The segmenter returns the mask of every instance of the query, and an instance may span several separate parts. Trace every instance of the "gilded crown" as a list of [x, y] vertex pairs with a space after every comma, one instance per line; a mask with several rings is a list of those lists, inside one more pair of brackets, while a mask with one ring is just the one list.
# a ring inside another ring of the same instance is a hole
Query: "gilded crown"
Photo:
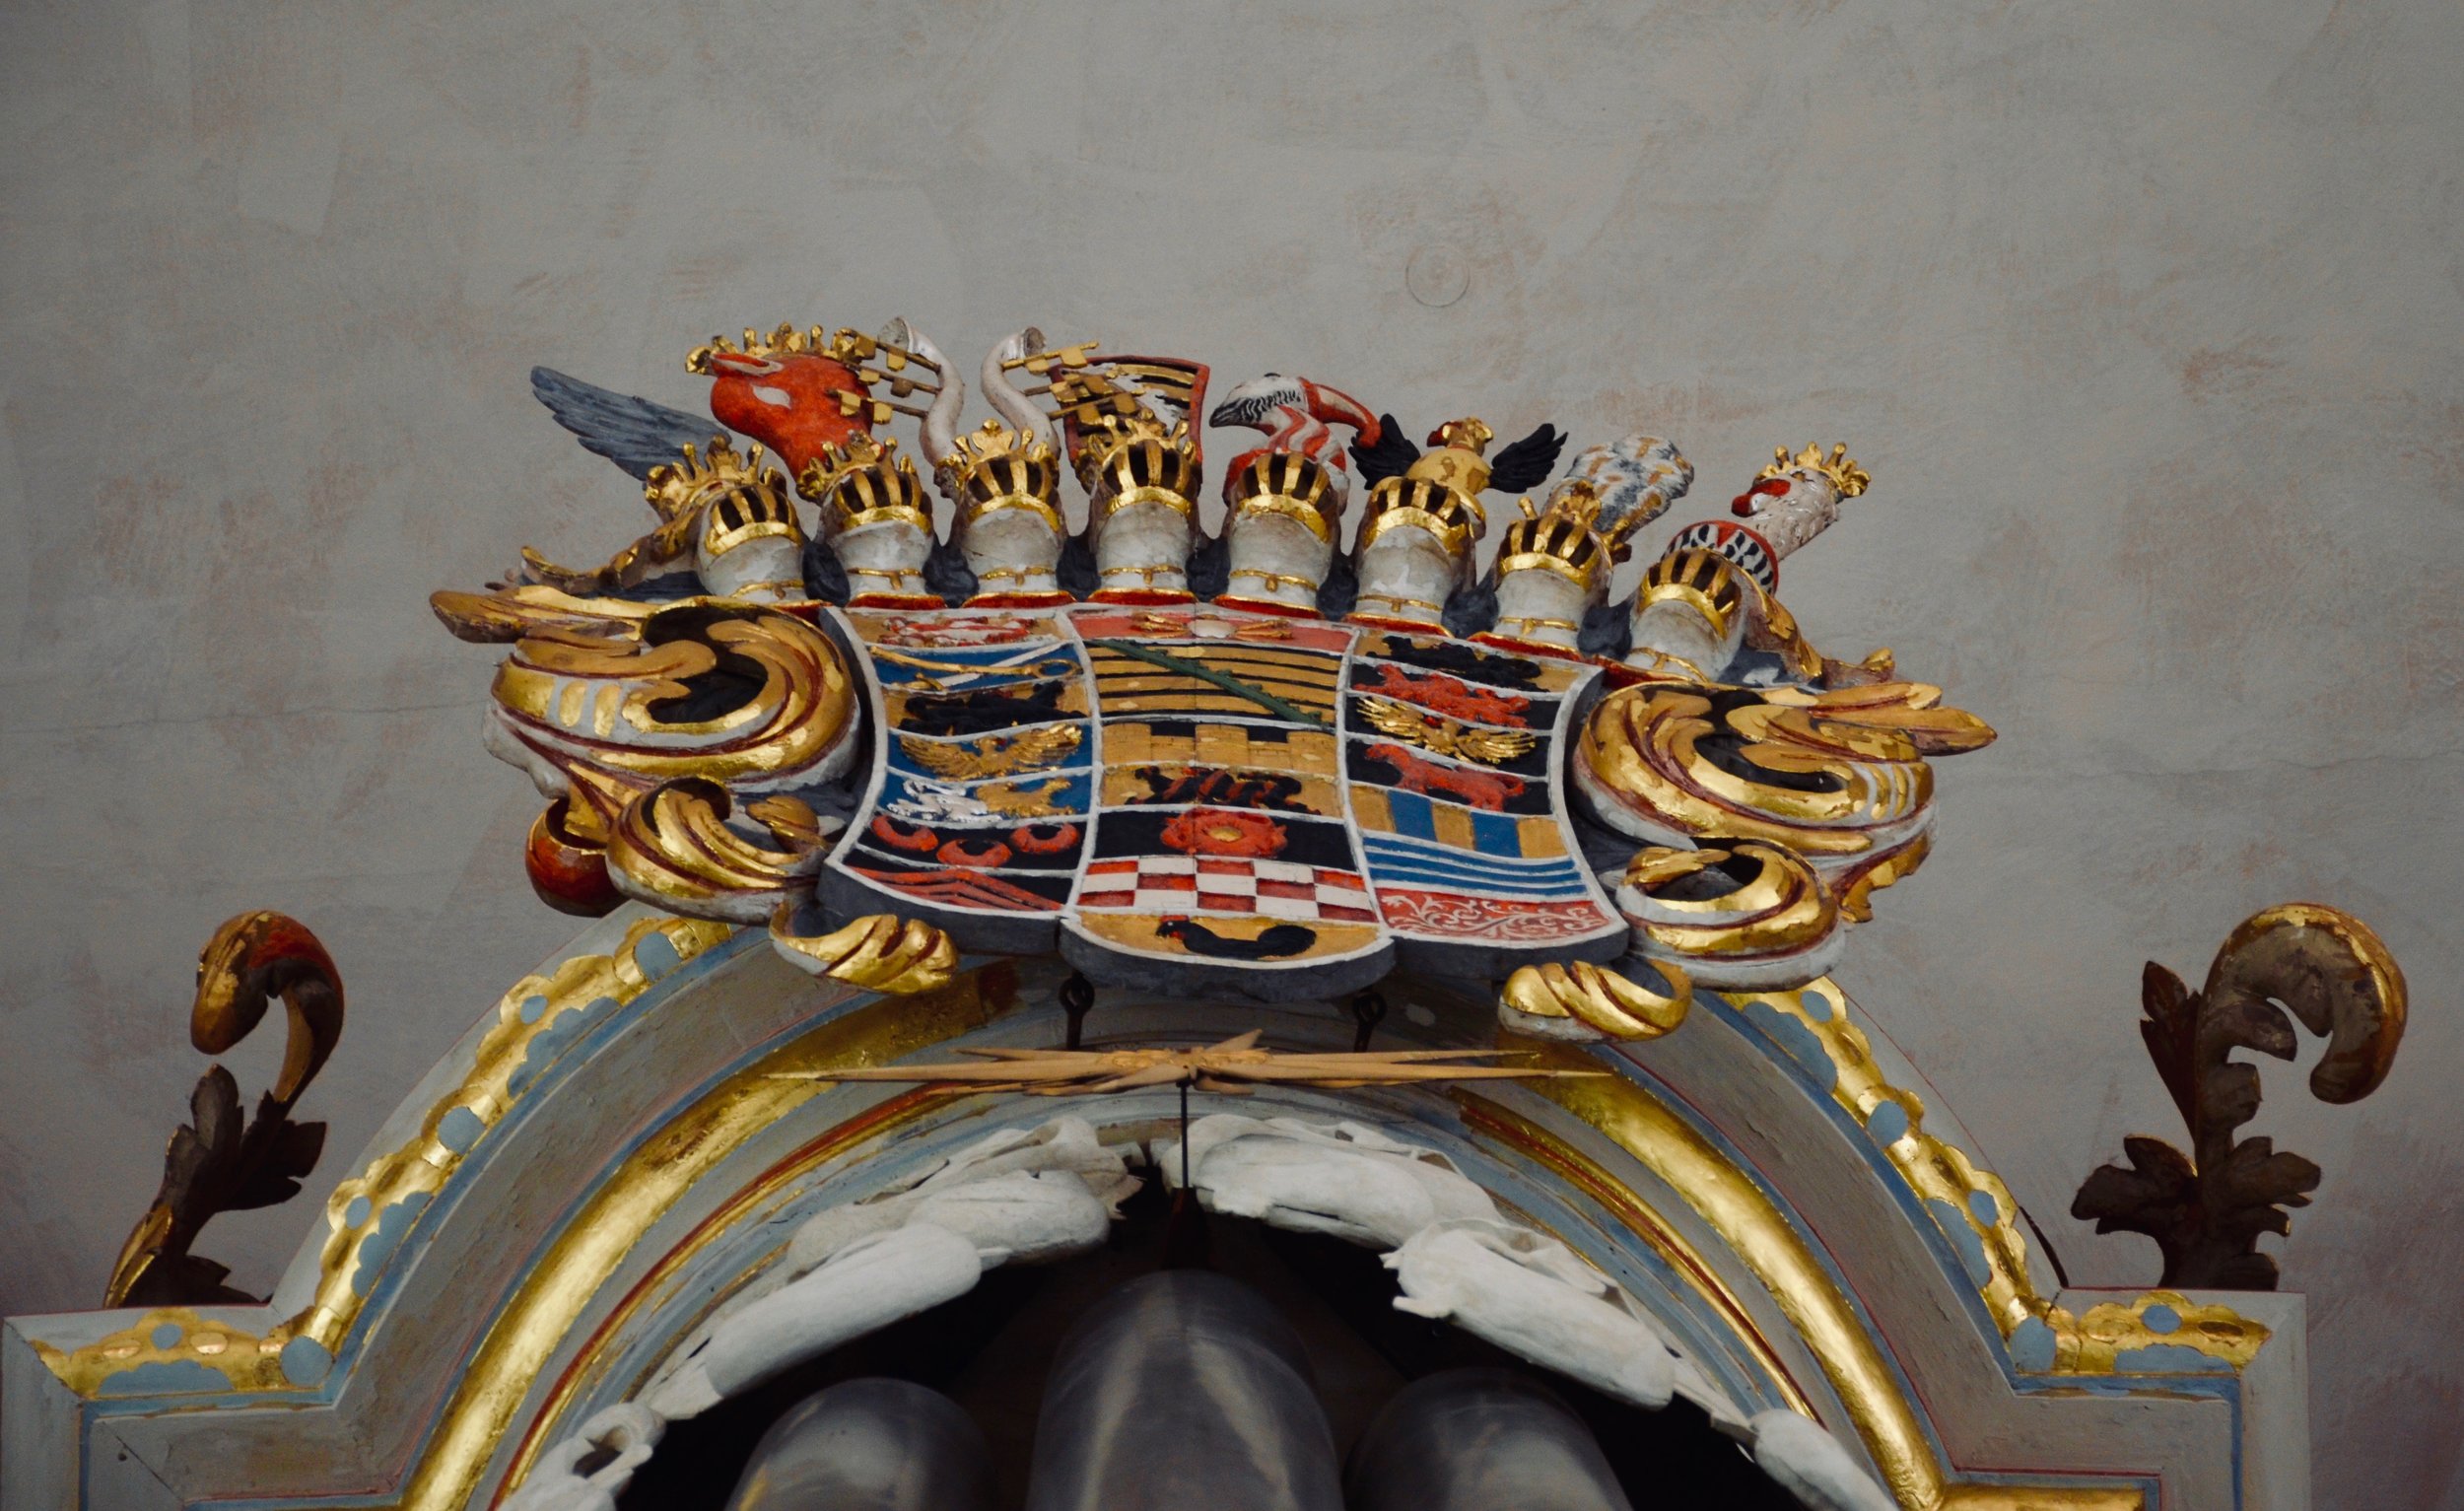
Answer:
[[1364, 550], [1397, 528], [1419, 528], [1436, 537], [1450, 557], [1462, 558], [1483, 531], [1486, 518], [1471, 497], [1459, 489], [1433, 479], [1392, 475], [1372, 486], [1363, 515], [1358, 545]]
[[1591, 483], [1579, 479], [1560, 487], [1544, 511], [1536, 512], [1528, 497], [1519, 503], [1524, 515], [1508, 527], [1501, 541], [1495, 569], [1498, 576], [1525, 570], [1547, 570], [1569, 579], [1588, 591], [1604, 583], [1606, 575], [1628, 556], [1628, 532], [1639, 519], [1617, 521], [1604, 530], [1597, 526], [1603, 501]]
[[1042, 515], [1058, 534], [1067, 530], [1055, 503], [1059, 487], [1059, 462], [1050, 443], [992, 419], [977, 430], [959, 438], [950, 453], [938, 461], [947, 487], [964, 522], [1003, 509], [1025, 509]]
[[645, 499], [663, 521], [671, 522], [693, 515], [728, 494], [735, 491], [781, 493], [787, 480], [777, 469], [765, 467], [763, 447], [755, 444], [741, 459], [725, 437], [713, 435], [706, 457], [690, 444], [682, 447], [682, 463], [651, 466], [646, 477]]
[[1139, 504], [1159, 504], [1195, 518], [1195, 499], [1200, 484], [1200, 470], [1186, 448], [1153, 435], [1129, 436], [1112, 446], [1084, 479], [1093, 508], [1101, 517]]
[[893, 472], [902, 466], [912, 471], [912, 462], [895, 454], [898, 443], [894, 438], [876, 438], [860, 431], [839, 446], [827, 446], [806, 462], [796, 477], [796, 490], [803, 498], [820, 504], [844, 478], [856, 473], [877, 469]]
[[923, 486], [911, 458], [895, 454], [896, 442], [858, 435], [844, 446], [829, 448], [807, 464], [797, 483], [798, 493], [820, 505], [834, 534], [868, 523], [903, 521], [930, 533], [932, 524]]
[[1299, 451], [1267, 451], [1257, 456], [1246, 465], [1234, 480], [1229, 501], [1232, 516], [1281, 514], [1304, 524], [1322, 540], [1332, 545], [1338, 531], [1341, 497], [1335, 493], [1326, 468], [1315, 458]]
[[823, 327], [817, 325], [801, 330], [787, 322], [767, 333], [746, 327], [740, 345], [721, 336], [714, 336], [711, 341], [692, 350], [685, 361], [688, 372], [702, 376], [715, 376], [713, 364], [716, 357], [734, 356], [773, 361], [800, 355], [831, 355]]
[[1828, 477], [1840, 499], [1859, 497], [1871, 483], [1870, 474], [1847, 454], [1845, 444], [1835, 445], [1826, 458], [1816, 442], [1792, 457], [1784, 446], [1775, 446], [1775, 460], [1756, 475], [1763, 479], [1778, 478], [1792, 471], [1813, 471]]

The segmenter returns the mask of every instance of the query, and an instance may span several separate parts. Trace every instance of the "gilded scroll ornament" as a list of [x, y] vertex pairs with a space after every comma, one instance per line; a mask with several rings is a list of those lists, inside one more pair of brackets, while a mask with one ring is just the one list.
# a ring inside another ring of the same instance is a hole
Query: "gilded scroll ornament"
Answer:
[[1509, 1026], [1543, 1038], [1602, 1037], [1618, 1040], [1647, 1040], [1675, 1030], [1684, 1020], [1692, 989], [1686, 975], [1675, 965], [1653, 961], [1663, 980], [1663, 990], [1654, 990], [1612, 970], [1583, 961], [1520, 967], [1507, 981], [1501, 993], [1501, 1011]]
[[205, 1071], [191, 1094], [191, 1122], [175, 1131], [167, 1149], [165, 1175], [157, 1198], [126, 1240], [104, 1290], [103, 1306], [173, 1305], [258, 1300], [224, 1283], [228, 1268], [188, 1252], [199, 1231], [218, 1212], [275, 1205], [297, 1195], [321, 1153], [325, 1125], [292, 1123], [288, 1113], [331, 1054], [343, 1028], [344, 1002], [340, 973], [315, 935], [298, 921], [271, 911], [256, 911], [231, 919], [217, 929], [200, 956], [190, 1025], [192, 1044], [203, 1053], [219, 1056], [247, 1038], [279, 996], [288, 1018], [285, 1058], [273, 1087], [262, 1096], [253, 1120], [243, 1119], [237, 1080], [219, 1064]]
[[813, 937], [794, 932], [792, 905], [782, 902], [770, 921], [771, 939], [781, 956], [800, 969], [887, 995], [910, 995], [937, 990], [950, 982], [957, 969], [958, 953], [948, 935], [929, 925], [882, 914], [859, 918], [834, 931]]
[[1841, 911], [1815, 871], [1797, 852], [1747, 839], [1696, 849], [1645, 848], [1628, 863], [1616, 895], [1619, 909], [1634, 926], [1638, 952], [1657, 963], [1684, 969], [1698, 985], [1725, 991], [1793, 982], [1826, 971], [1841, 949]]
[[754, 839], [727, 825], [732, 803], [725, 788], [701, 777], [667, 781], [632, 799], [618, 817], [605, 851], [616, 884], [628, 894], [670, 909], [748, 924], [760, 924], [792, 894], [807, 887], [820, 866], [827, 837], [821, 821], [806, 802], [786, 793], [757, 798], [746, 806], [744, 819], [763, 828], [765, 839]]
[[2291, 1060], [2298, 1043], [2287, 1013], [2330, 1044], [2309, 1077], [2312, 1093], [2330, 1104], [2359, 1101], [2384, 1081], [2402, 1037], [2408, 1011], [2405, 979], [2381, 939], [2361, 921], [2332, 908], [2297, 902], [2264, 910], [2239, 924], [2218, 949], [2202, 991], [2192, 992], [2174, 973], [2153, 961], [2144, 970], [2142, 1038], [2190, 1133], [2190, 1154], [2153, 1136], [2125, 1138], [2126, 1165], [2106, 1165], [2091, 1173], [2074, 1198], [2072, 1215], [2096, 1221], [2098, 1232], [2135, 1231], [2156, 1240], [2163, 1259], [2162, 1285], [2273, 1290], [2279, 1273], [2276, 1260], [2256, 1249], [2259, 1234], [2289, 1232], [2291, 1207], [2306, 1205], [2322, 1175], [2314, 1162], [2275, 1149], [2267, 1136], [2234, 1137], [2259, 1109], [2258, 1068], [2228, 1058], [2238, 1048]]

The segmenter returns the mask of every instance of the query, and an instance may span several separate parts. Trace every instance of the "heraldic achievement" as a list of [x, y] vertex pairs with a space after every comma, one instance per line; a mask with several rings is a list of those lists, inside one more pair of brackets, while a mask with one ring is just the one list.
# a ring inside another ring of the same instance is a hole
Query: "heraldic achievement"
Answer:
[[[1976, 749], [1993, 733], [1876, 653], [1847, 663], [1817, 653], [1777, 599], [1780, 563], [1825, 529], [1870, 481], [1843, 446], [1779, 449], [1720, 517], [1679, 528], [1618, 602], [1609, 584], [1642, 530], [1686, 494], [1694, 472], [1671, 442], [1639, 433], [1573, 452], [1550, 425], [1505, 446], [1475, 417], [1412, 433], [1331, 385], [1270, 373], [1208, 402], [1207, 366], [1015, 333], [985, 356], [976, 382], [992, 415], [968, 429], [965, 380], [931, 341], [901, 319], [874, 335], [786, 325], [693, 350], [716, 422], [536, 369], [533, 388], [559, 422], [638, 480], [657, 526], [595, 569], [565, 568], [530, 550], [504, 582], [433, 598], [456, 636], [513, 647], [497, 678], [486, 739], [551, 799], [528, 841], [528, 871], [551, 906], [596, 915], [628, 896], [680, 915], [767, 926], [780, 952], [806, 969], [881, 989], [922, 990], [966, 954], [1061, 954], [1091, 985], [1274, 999], [1365, 991], [1396, 968], [1499, 982], [1510, 1026], [1568, 1039], [1665, 1032], [1693, 991], [1786, 988], [1820, 976], [1875, 891], [1916, 868], [1929, 844], [1932, 756]], [[1257, 433], [1223, 467], [1220, 530], [1200, 524], [1206, 425]], [[918, 422], [912, 453], [891, 431], [902, 415]]]
[[1870, 488], [1867, 470], [1833, 440], [1740, 460], [1723, 508], [1677, 515], [1695, 468], [1662, 436], [1493, 427], [1453, 404], [1409, 425], [1326, 383], [1272, 372], [1225, 388], [1201, 362], [1010, 333], [967, 374], [903, 318], [863, 331], [787, 324], [691, 350], [708, 416], [533, 370], [554, 420], [630, 476], [651, 517], [636, 533], [525, 551], [501, 581], [430, 600], [454, 636], [500, 648], [482, 738], [543, 795], [523, 859], [540, 900], [598, 922], [480, 1014], [335, 1185], [280, 1286], [258, 1301], [191, 1246], [209, 1220], [305, 1192], [326, 1135], [299, 1099], [343, 1035], [342, 972], [306, 924], [262, 909], [224, 924], [200, 957], [188, 1035], [210, 1057], [279, 1023], [284, 1067], [249, 1115], [230, 1068], [204, 1070], [97, 1312], [6, 1321], [8, 1511], [161, 1505], [542, 1511], [936, 1507], [936, 1511], [1409, 1511], [1794, 1504], [1825, 1511], [2308, 1511], [2304, 1315], [2258, 1240], [2287, 1231], [2321, 1171], [2259, 1133], [2258, 1054], [2291, 1059], [2303, 1029], [2328, 1041], [2306, 1073], [2321, 1101], [2355, 1102], [2387, 1077], [2409, 1009], [2394, 956], [2360, 920], [2313, 902], [2269, 907], [2229, 931], [2200, 986], [2149, 964], [2136, 1025], [2188, 1136], [2133, 1135], [2078, 1189], [2073, 1216], [2154, 1241], [2162, 1288], [2073, 1287], [2017, 1197], [1832, 970], [1850, 930], [1929, 855], [1935, 762], [1995, 738], [1878, 650], [1849, 660], [1817, 652], [1780, 598], [1783, 571]]

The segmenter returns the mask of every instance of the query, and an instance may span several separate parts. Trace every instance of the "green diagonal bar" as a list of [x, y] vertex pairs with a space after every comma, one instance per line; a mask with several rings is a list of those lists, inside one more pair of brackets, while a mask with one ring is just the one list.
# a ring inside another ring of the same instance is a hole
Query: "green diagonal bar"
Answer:
[[1085, 642], [1089, 647], [1105, 649], [1160, 668], [1201, 680], [1253, 702], [1286, 719], [1321, 730], [1331, 727], [1323, 718], [1265, 689], [1219, 669], [1137, 643], [1116, 639], [1092, 639]]

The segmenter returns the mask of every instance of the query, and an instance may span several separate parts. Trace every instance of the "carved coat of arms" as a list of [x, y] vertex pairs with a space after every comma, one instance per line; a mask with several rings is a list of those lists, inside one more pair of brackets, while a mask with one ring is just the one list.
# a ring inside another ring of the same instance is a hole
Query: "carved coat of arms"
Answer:
[[[1841, 447], [1778, 453], [1721, 518], [1680, 529], [1618, 602], [1608, 591], [1640, 531], [1687, 491], [1693, 471], [1669, 442], [1639, 434], [1581, 450], [1552, 484], [1565, 438], [1546, 425], [1504, 447], [1478, 419], [1449, 421], [1415, 446], [1396, 422], [1325, 383], [1268, 374], [1207, 405], [1207, 367], [1016, 333], [988, 353], [976, 377], [993, 417], [963, 430], [966, 382], [932, 343], [902, 320], [873, 336], [785, 326], [692, 352], [718, 424], [537, 369], [533, 387], [565, 426], [638, 479], [658, 524], [597, 569], [566, 569], [534, 552], [486, 591], [438, 593], [437, 611], [464, 639], [508, 643], [486, 737], [552, 799], [529, 839], [528, 865], [543, 898], [587, 913], [630, 895], [681, 913], [769, 926], [783, 952], [812, 969], [914, 986], [957, 952], [1061, 953], [1093, 982], [1273, 997], [1363, 990], [1396, 966], [1508, 982], [1504, 1011], [1524, 1028], [1578, 1036], [1645, 1033], [1681, 1008], [1692, 984], [1752, 989], [1818, 975], [1871, 896], [1923, 859], [1931, 818], [1930, 756], [1977, 747], [1992, 732], [1876, 654], [1850, 664], [1815, 652], [1776, 597], [1779, 563], [1824, 529], [1869, 481]], [[1199, 522], [1206, 421], [1261, 433], [1227, 467], [1218, 531]], [[888, 432], [912, 415], [924, 472]]]

